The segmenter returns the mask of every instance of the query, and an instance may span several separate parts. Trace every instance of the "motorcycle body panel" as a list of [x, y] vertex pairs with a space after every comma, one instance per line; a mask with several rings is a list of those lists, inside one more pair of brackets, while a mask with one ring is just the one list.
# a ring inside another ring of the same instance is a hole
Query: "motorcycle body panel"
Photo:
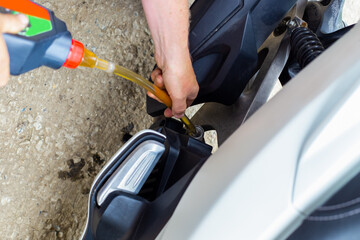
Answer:
[[[276, 1], [276, 5], [272, 0], [253, 1], [255, 0], [239, 0], [233, 1], [221, 0], [217, 1], [201, 0], [197, 0], [191, 7], [191, 20], [189, 38], [190, 51], [193, 63], [193, 66], [200, 89], [194, 104], [206, 102], [216, 102], [229, 105], [235, 102], [256, 70], [258, 62], [257, 50], [287, 13], [295, 4], [297, 0], [284, 0]], [[150, 115], [155, 116], [161, 115], [165, 107], [154, 100], [147, 98], [147, 111]]]
[[[286, 29], [278, 35], [270, 33], [279, 25], [284, 16], [294, 18], [295, 2], [302, 7], [306, 1], [254, 1], [197, 0], [191, 8], [192, 16], [189, 40], [194, 69], [200, 86], [200, 91], [195, 103], [206, 102], [204, 110], [210, 113], [225, 113], [212, 117], [222, 124], [241, 119], [235, 128], [222, 139], [223, 143], [215, 154], [210, 156], [211, 146], [187, 136], [180, 123], [170, 119], [159, 121], [151, 127], [156, 131], [135, 136], [117, 153], [96, 179], [90, 192], [88, 224], [83, 239], [231, 239], [235, 238], [248, 239], [334, 239], [350, 238], [358, 233], [356, 224], [360, 221], [358, 193], [352, 190], [357, 187], [360, 169], [360, 149], [353, 143], [360, 142], [360, 116], [357, 110], [360, 99], [360, 63], [359, 56], [360, 26], [340, 30], [334, 33], [329, 30], [341, 27], [339, 12], [332, 11], [343, 4], [342, 0], [309, 2], [306, 18], [313, 5], [322, 16], [318, 20], [315, 30], [320, 36], [321, 41], [328, 42], [327, 50], [289, 81], [276, 96], [262, 107], [253, 108], [256, 96], [245, 111], [241, 101], [250, 93], [248, 87], [256, 85], [257, 78], [276, 78], [279, 68], [283, 69], [290, 54]], [[150, 136], [164, 145], [165, 151], [139, 193], [130, 193], [121, 189], [110, 193], [100, 205], [97, 199], [101, 189], [136, 147]], [[162, 114], [164, 107], [148, 99], [148, 112], [154, 116]], [[272, 88], [273, 81], [260, 81], [253, 95], [264, 95], [264, 88]], [[230, 118], [237, 109], [241, 111], [240, 118]], [[205, 120], [201, 125], [210, 129]], [[319, 29], [328, 29], [321, 34]], [[221, 108], [225, 103], [226, 112]], [[264, 66], [269, 68], [262, 72]]]

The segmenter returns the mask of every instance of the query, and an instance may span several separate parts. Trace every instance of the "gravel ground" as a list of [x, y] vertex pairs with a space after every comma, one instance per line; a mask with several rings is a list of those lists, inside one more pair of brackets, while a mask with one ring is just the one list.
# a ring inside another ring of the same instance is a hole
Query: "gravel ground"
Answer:
[[[115, 153], [122, 144], [125, 133], [134, 133], [149, 126], [152, 120], [146, 113], [144, 91], [130, 82], [96, 70], [86, 69], [62, 69], [55, 71], [45, 67], [17, 77], [11, 77], [9, 85], [0, 90], [0, 227], [1, 239], [79, 239], [85, 224], [88, 194], [93, 178], [106, 161]], [[144, 76], [148, 76], [154, 64], [151, 39], [142, 10], [140, 0], [108, 0], [104, 1], [86, 0], [63, 0], [53, 1], [37, 0], [37, 2], [55, 11], [56, 15], [66, 22], [74, 38], [82, 42], [99, 56], [129, 68]], [[360, 2], [356, 0], [347, 0], [343, 18], [348, 24], [358, 21], [360, 14]]]
[[[41, 68], [20, 76], [11, 78], [8, 86], [0, 90], [0, 233], [2, 239], [78, 239], [84, 227], [86, 217], [88, 192], [94, 177], [105, 161], [109, 159], [122, 144], [122, 139], [125, 133], [134, 133], [149, 126], [153, 120], [146, 114], [144, 91], [130, 82], [97, 70], [87, 69], [61, 69], [57, 71], [47, 68]], [[37, 2], [53, 10], [59, 18], [65, 21], [74, 38], [82, 42], [98, 55], [131, 69], [144, 76], [148, 76], [154, 64], [152, 52], [152, 43], [141, 6], [141, 1], [125, 0], [120, 1], [116, 0], [99, 1], [91, 0], [66, 0], [52, 1], [38, 0]]]

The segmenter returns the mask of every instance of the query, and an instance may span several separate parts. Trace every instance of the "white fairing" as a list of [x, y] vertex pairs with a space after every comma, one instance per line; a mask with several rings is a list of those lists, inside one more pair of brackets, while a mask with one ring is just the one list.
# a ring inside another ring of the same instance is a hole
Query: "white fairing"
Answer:
[[172, 217], [157, 238], [159, 239], [282, 239], [287, 237], [311, 211], [323, 203], [334, 193], [356, 174], [360, 172], [360, 26], [358, 25], [302, 71], [273, 98], [236, 131], [203, 166], [194, 179], [185, 193]]

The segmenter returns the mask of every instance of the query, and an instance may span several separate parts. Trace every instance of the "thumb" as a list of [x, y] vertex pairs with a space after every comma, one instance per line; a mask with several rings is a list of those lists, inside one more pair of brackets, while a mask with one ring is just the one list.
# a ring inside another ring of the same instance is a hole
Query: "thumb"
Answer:
[[174, 99], [172, 103], [172, 114], [177, 118], [181, 118], [184, 114], [187, 107], [186, 104], [186, 100], [184, 99]]
[[9, 14], [0, 14], [0, 31], [3, 33], [17, 33], [24, 29], [27, 25], [28, 25], [29, 21], [28, 17], [22, 14], [15, 15]]

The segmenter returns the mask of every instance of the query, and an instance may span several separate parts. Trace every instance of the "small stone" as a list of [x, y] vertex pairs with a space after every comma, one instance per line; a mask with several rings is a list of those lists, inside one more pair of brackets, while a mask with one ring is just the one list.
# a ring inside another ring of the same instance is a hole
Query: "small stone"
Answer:
[[41, 215], [45, 217], [49, 216], [48, 215], [48, 212], [46, 211], [40, 211], [40, 215]]
[[34, 120], [32, 116], [30, 115], [29, 114], [27, 119], [29, 123], [32, 123]]
[[73, 164], [79, 164], [77, 163], [81, 162], [81, 158], [79, 157], [74, 157], [73, 160]]
[[43, 140], [40, 140], [36, 145], [36, 149], [39, 151], [41, 151], [41, 148], [43, 144]]
[[61, 231], [60, 230], [60, 226], [56, 225], [54, 225], [54, 230], [57, 232]]
[[33, 124], [36, 130], [40, 130], [42, 128], [42, 124], [40, 122], [36, 122]]
[[1, 205], [6, 205], [6, 204], [11, 202], [11, 199], [8, 197], [2, 197], [1, 200]]
[[52, 228], [52, 224], [47, 224], [45, 227], [46, 230], [50, 230]]

